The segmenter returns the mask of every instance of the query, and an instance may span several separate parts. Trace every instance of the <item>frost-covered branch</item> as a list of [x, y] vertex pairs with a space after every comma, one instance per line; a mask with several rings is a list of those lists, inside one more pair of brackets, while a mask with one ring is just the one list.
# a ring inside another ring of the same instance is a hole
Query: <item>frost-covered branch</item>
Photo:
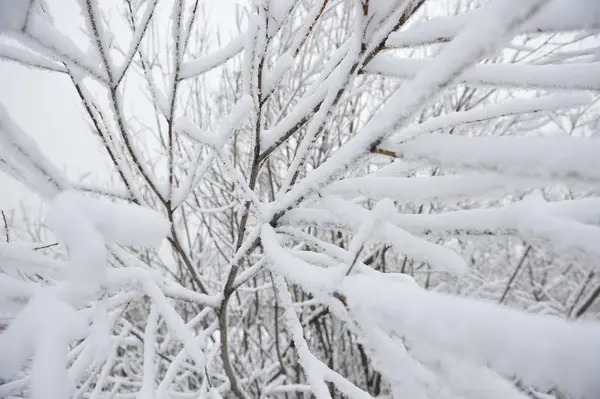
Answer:
[[595, 0], [452, 0], [443, 9], [433, 0], [260, 0], [238, 8], [228, 28], [214, 27], [207, 3], [197, 0], [109, 2], [77, 0], [71, 28], [58, 22], [64, 11], [47, 1], [0, 0], [1, 60], [54, 80], [75, 96], [55, 96], [57, 105], [75, 99], [72, 110], [80, 112], [106, 160], [103, 178], [74, 179], [73, 171], [54, 165], [47, 151], [11, 112], [11, 104], [0, 105], [0, 169], [41, 198], [40, 222], [28, 206], [4, 219], [0, 259], [0, 396], [120, 398], [343, 398], [589, 398], [597, 396], [598, 308], [600, 219], [598, 189], [598, 10]]

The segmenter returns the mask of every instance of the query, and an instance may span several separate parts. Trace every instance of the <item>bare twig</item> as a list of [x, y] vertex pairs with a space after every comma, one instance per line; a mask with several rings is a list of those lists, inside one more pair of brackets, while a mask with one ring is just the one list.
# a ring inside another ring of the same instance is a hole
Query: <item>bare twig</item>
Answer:
[[33, 250], [41, 250], [53, 247], [59, 245], [59, 243], [54, 243], [50, 244], [36, 247], [33, 248]]
[[512, 284], [516, 278], [523, 265], [525, 260], [530, 252], [532, 248], [531, 245], [528, 245], [516, 267], [509, 280], [499, 300], [499, 303], [503, 303], [509, 291], [512, 287]]
[[5, 231], [5, 238], [7, 243], [10, 243], [10, 237], [9, 228], [5, 212], [3, 211], [5, 210], [0, 210], [1, 213], [4, 225]]

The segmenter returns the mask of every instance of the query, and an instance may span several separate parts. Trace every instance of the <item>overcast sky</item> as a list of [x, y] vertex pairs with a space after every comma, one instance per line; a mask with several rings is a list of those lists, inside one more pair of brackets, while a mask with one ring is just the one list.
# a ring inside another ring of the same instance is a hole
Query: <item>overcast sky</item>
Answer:
[[[0, 103], [5, 106], [18, 125], [36, 140], [48, 157], [52, 160], [72, 178], [78, 178], [85, 174], [89, 174], [93, 181], [106, 181], [107, 159], [96, 138], [92, 136], [86, 122], [84, 113], [70, 80], [61, 74], [29, 69], [11, 62], [0, 60]], [[9, 211], [19, 207], [19, 202], [24, 201], [31, 205], [37, 205], [37, 200], [28, 190], [8, 176], [0, 171], [0, 208]], [[74, 13], [73, 0], [46, 0], [52, 10], [56, 25], [73, 40], [77, 41], [77, 36], [82, 34], [78, 31], [78, 15]], [[234, 7], [238, 0], [203, 0], [212, 8], [211, 21], [223, 31], [228, 32], [234, 17]], [[102, 0], [105, 4], [114, 0]]]

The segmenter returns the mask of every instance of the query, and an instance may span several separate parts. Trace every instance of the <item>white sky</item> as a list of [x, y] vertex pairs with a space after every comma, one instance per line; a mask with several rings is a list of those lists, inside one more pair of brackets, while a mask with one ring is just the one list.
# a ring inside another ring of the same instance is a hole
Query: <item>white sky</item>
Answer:
[[[85, 174], [90, 174], [92, 179], [106, 180], [107, 158], [96, 138], [92, 136], [85, 120], [85, 116], [70, 80], [61, 74], [29, 69], [12, 62], [0, 60], [0, 103], [6, 107], [11, 116], [23, 130], [35, 139], [49, 158], [72, 178], [77, 178]], [[29, 205], [37, 205], [38, 199], [20, 184], [0, 171], [0, 208], [8, 212], [18, 208], [21, 201]], [[73, 14], [74, 0], [46, 0], [51, 8], [57, 26], [72, 39], [79, 34], [77, 26], [77, 15]], [[235, 17], [234, 8], [238, 0], [204, 0], [207, 6], [212, 9], [211, 20], [225, 33]]]

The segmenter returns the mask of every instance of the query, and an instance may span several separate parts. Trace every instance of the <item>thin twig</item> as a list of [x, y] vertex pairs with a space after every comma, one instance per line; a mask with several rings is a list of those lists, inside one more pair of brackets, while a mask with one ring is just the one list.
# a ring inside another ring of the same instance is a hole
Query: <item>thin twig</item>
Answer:
[[578, 318], [582, 316], [593, 304], [600, 295], [600, 284], [596, 286], [596, 287], [584, 302], [577, 310], [575, 313], [575, 318]]
[[505, 299], [509, 291], [512, 287], [512, 284], [522, 267], [524, 263], [524, 262], [532, 248], [531, 244], [526, 249], [521, 258], [518, 264], [510, 278], [500, 299], [499, 300], [500, 305]]
[[54, 243], [46, 245], [35, 247], [34, 246], [33, 250], [40, 250], [50, 248], [59, 245], [58, 241], [57, 243]]
[[9, 228], [6, 216], [4, 210], [1, 210], [0, 212], [1, 212], [5, 229], [6, 241], [8, 244], [10, 241], [10, 239]]

